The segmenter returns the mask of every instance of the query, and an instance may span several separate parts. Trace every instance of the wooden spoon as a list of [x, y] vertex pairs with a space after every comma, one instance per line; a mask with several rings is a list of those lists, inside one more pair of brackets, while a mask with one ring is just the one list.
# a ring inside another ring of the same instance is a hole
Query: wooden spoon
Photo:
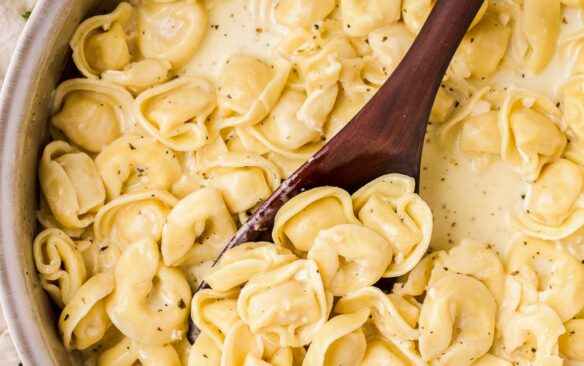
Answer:
[[[302, 191], [319, 186], [336, 186], [351, 192], [379, 176], [391, 173], [400, 173], [413, 177], [419, 182], [421, 156], [427, 123], [436, 94], [454, 54], [465, 34], [482, 5], [484, 0], [438, 0], [416, 40], [398, 67], [375, 95], [359, 113], [333, 138], [319, 151], [284, 182], [249, 219], [239, 230], [218, 258], [215, 265], [226, 251], [242, 243], [265, 240], [271, 241], [271, 232], [276, 212], [289, 200]], [[199, 331], [190, 323], [188, 337], [192, 344]], [[207, 284], [203, 283], [200, 288], [206, 288]]]

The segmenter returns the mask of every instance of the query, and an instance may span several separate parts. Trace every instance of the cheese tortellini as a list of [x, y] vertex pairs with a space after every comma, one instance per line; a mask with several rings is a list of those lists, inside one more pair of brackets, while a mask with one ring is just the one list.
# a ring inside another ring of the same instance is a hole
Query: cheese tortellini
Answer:
[[260, 273], [250, 279], [241, 290], [237, 303], [237, 310], [242, 319], [250, 328], [252, 332], [259, 334], [271, 343], [283, 347], [299, 347], [309, 344], [314, 337], [316, 332], [327, 320], [332, 306], [332, 296], [325, 289], [316, 264], [313, 260], [299, 260], [267, 272]]
[[105, 309], [105, 300], [110, 293], [114, 290], [114, 278], [111, 272], [104, 272], [96, 275], [87, 280], [71, 299], [63, 310], [59, 319], [59, 327], [62, 333], [63, 338], [63, 342], [68, 350], [74, 349], [78, 349], [82, 350], [94, 344], [103, 338], [111, 323]]
[[111, 296], [106, 299], [105, 309], [113, 324], [124, 334], [136, 341], [151, 346], [163, 346], [175, 340], [181, 340], [185, 331], [185, 321], [189, 313], [189, 307], [191, 299], [191, 290], [183, 274], [177, 269], [168, 267], [160, 264], [160, 256], [157, 244], [152, 237], [146, 236], [131, 244], [124, 252], [120, 258], [114, 272], [115, 288]]
[[112, 200], [124, 193], [150, 189], [170, 190], [171, 186], [180, 178], [182, 171], [176, 152], [161, 144], [151, 137], [143, 136], [122, 136], [104, 148], [96, 158], [95, 163], [106, 188], [108, 199]]
[[280, 58], [275, 65], [269, 65], [264, 61], [252, 56], [242, 54], [234, 56], [227, 60], [221, 75], [217, 95], [217, 99], [219, 113], [223, 118], [220, 123], [220, 127], [243, 126], [252, 126], [259, 122], [266, 117], [277, 101], [285, 86], [290, 70], [290, 63]]
[[503, 343], [499, 352], [503, 358], [510, 358], [516, 360], [522, 364], [530, 363], [542, 365], [560, 365], [564, 362], [558, 353], [558, 339], [565, 331], [561, 321], [557, 315], [551, 308], [544, 304], [525, 306], [515, 312], [505, 319], [501, 332]]
[[567, 237], [575, 232], [584, 225], [584, 212], [581, 206], [581, 198], [583, 180], [582, 171], [578, 165], [567, 159], [560, 159], [545, 167], [539, 177], [531, 186], [529, 197], [526, 197], [527, 207], [516, 215], [515, 222], [520, 230], [532, 236], [544, 239], [559, 239]]
[[[199, 1], [193, 0], [161, 1], [145, 0], [134, 6], [124, 1], [111, 13], [90, 18], [83, 22], [76, 31], [70, 43], [73, 50], [73, 58], [78, 69], [88, 78], [104, 78], [128, 86], [136, 91], [166, 80], [170, 67], [177, 68], [183, 65], [193, 56], [204, 36], [207, 26], [207, 17], [205, 9]], [[138, 71], [154, 71], [142, 80], [132, 74]], [[152, 63], [157, 60], [161, 63]]]
[[492, 295], [487, 288], [479, 281], [469, 276], [454, 274], [448, 274], [437, 281], [429, 288], [420, 313], [420, 335], [419, 342], [420, 352], [424, 360], [440, 365], [456, 364], [461, 365], [470, 365], [489, 350], [493, 342], [496, 319], [496, 304]]
[[203, 165], [201, 169], [203, 173], [208, 179], [209, 186], [213, 187], [220, 191], [229, 211], [234, 214], [243, 213], [253, 209], [270, 196], [273, 191], [275, 191], [281, 182], [280, 171], [271, 161], [259, 155], [248, 153], [248, 154], [232, 152], [228, 152], [218, 156], [216, 159]]
[[516, 25], [519, 34], [515, 38], [513, 46], [513, 51], [516, 58], [534, 72], [541, 72], [547, 65], [553, 56], [556, 46], [562, 20], [561, 11], [561, 5], [559, 0], [544, 2], [536, 0], [526, 0], [521, 2], [522, 6], [517, 3], [513, 5]]
[[125, 89], [110, 83], [88, 79], [74, 79], [63, 82], [56, 90], [53, 101], [53, 115], [51, 119], [51, 125], [63, 132], [74, 144], [91, 153], [99, 153], [106, 146], [125, 133], [131, 133], [137, 130], [135, 118], [131, 110], [132, 97]]
[[364, 358], [367, 347], [367, 340], [361, 328], [368, 318], [369, 313], [365, 310], [351, 314], [345, 314], [336, 316], [327, 322], [319, 331], [316, 335], [308, 351], [304, 360], [304, 364], [311, 365], [331, 365], [347, 363], [351, 365], [358, 364]]
[[502, 106], [499, 115], [499, 127], [502, 143], [502, 157], [514, 170], [531, 180], [536, 179], [544, 165], [560, 157], [567, 143], [566, 137], [560, 129], [560, 123], [561, 113], [551, 100], [529, 90], [517, 89], [509, 92]]
[[202, 41], [207, 28], [207, 16], [204, 4], [197, 0], [180, 0], [172, 1], [144, 0], [137, 7], [136, 29], [138, 54], [145, 59], [165, 60], [171, 63], [174, 68], [178, 68], [186, 63], [193, 55]]
[[342, 224], [359, 224], [358, 218], [354, 217], [351, 199], [347, 192], [335, 187], [320, 187], [300, 194], [283, 206], [276, 215], [273, 233], [273, 240], [277, 245], [300, 251], [307, 252], [312, 248], [315, 239], [321, 230], [327, 229]]
[[372, 53], [377, 60], [382, 64], [385, 76], [389, 76], [397, 67], [411, 46], [414, 40], [414, 35], [408, 31], [406, 27], [400, 23], [396, 23], [376, 29], [368, 35], [368, 42], [371, 48]]
[[[520, 283], [522, 288], [521, 303], [525, 304], [542, 303], [546, 304], [554, 310], [562, 321], [566, 321], [572, 318], [584, 308], [584, 266], [564, 248], [551, 242], [531, 238], [515, 241], [510, 250], [507, 271], [513, 275], [514, 279]], [[553, 263], [554, 266], [542, 267], [541, 263]]]
[[372, 230], [362, 226], [349, 224], [335, 226], [329, 229], [320, 231], [308, 253], [308, 258], [314, 260], [317, 264], [326, 287], [336, 296], [341, 296], [359, 288], [372, 285], [383, 276], [392, 259], [392, 249], [388, 241]]
[[167, 215], [162, 231], [161, 251], [164, 263], [168, 265], [177, 265], [186, 260], [193, 264], [215, 259], [223, 249], [227, 243], [236, 232], [236, 226], [219, 192], [212, 188], [204, 188], [192, 193], [180, 201]]
[[368, 227], [382, 236], [387, 240], [395, 257], [382, 276], [386, 277], [397, 277], [410, 271], [420, 260], [428, 248], [432, 231], [432, 214], [428, 206], [414, 191], [415, 183], [412, 178], [396, 174], [381, 177], [368, 184], [355, 193], [352, 198], [355, 213], [364, 226]]
[[584, 361], [584, 319], [574, 319], [565, 323], [566, 332], [559, 338], [559, 348], [561, 353], [573, 360], [580, 361]]
[[400, 19], [401, 16], [400, 1], [396, 0], [385, 1], [381, 0], [341, 0], [340, 4], [344, 27], [345, 32], [352, 36], [365, 36], [384, 25], [390, 24]]
[[106, 192], [95, 163], [87, 154], [80, 152], [64, 141], [54, 141], [45, 147], [39, 166], [39, 178], [44, 196], [57, 222], [67, 228], [84, 228], [90, 225], [94, 220], [96, 212], [103, 206]]
[[479, 78], [484, 78], [493, 73], [505, 55], [511, 32], [510, 27], [502, 23], [497, 15], [488, 13], [483, 18], [480, 22], [467, 33], [463, 40], [451, 65], [451, 68], [456, 75], [462, 78], [474, 77]]
[[161, 239], [163, 227], [172, 208], [177, 204], [177, 200], [172, 195], [165, 191], [150, 190], [123, 195], [111, 201], [98, 212], [94, 226], [94, 231], [95, 237], [98, 242], [107, 242], [122, 248], [125, 248], [135, 241], [148, 235], [157, 241]]
[[298, 112], [304, 104], [307, 98], [305, 93], [289, 89], [284, 91], [282, 95], [268, 116], [260, 123], [250, 128], [250, 133], [268, 149], [283, 156], [294, 159], [305, 159], [311, 156], [321, 146], [322, 138], [320, 133], [306, 124], [304, 121], [298, 118]]
[[262, 243], [248, 243], [242, 244], [225, 253], [222, 258], [220, 263], [207, 273], [205, 280], [210, 286], [218, 291], [229, 291], [245, 283], [254, 275], [260, 272], [264, 272], [295, 260], [295, 256], [287, 250], [266, 242]]
[[207, 118], [215, 108], [215, 93], [211, 84], [202, 78], [181, 77], [159, 86], [149, 89], [138, 96], [135, 103], [136, 114], [142, 127], [163, 144], [177, 151], [194, 151], [203, 146], [208, 138], [208, 134], [205, 125]]
[[98, 78], [103, 71], [110, 70], [120, 70], [131, 62], [131, 58], [130, 47], [128, 43], [128, 35], [125, 28], [130, 21], [134, 10], [132, 5], [126, 2], [121, 2], [114, 11], [108, 14], [96, 16], [85, 20], [77, 29], [71, 40], [70, 44], [73, 51], [73, 59], [78, 69], [88, 78]]
[[36, 238], [33, 244], [33, 251], [36, 268], [39, 273], [42, 287], [46, 290], [55, 302], [62, 307], [69, 303], [82, 285], [86, 278], [86, 270], [83, 259], [71, 238], [59, 229], [47, 229], [40, 233]]
[[131, 365], [137, 362], [143, 365], [160, 365], [177, 366], [182, 365], [177, 351], [170, 344], [159, 346], [146, 345], [126, 337], [118, 343], [104, 351], [98, 358], [97, 363], [100, 366], [110, 365], [115, 366]]

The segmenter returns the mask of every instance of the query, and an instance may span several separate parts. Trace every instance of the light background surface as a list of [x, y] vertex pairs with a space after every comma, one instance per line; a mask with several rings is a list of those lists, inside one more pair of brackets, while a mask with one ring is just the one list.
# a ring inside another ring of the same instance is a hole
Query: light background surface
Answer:
[[[36, 0], [0, 0], [0, 86], [1, 86], [6, 73], [11, 56], [15, 48], [19, 36], [24, 28], [26, 21], [23, 15], [27, 11], [31, 10]], [[4, 366], [14, 366], [19, 365], [19, 360], [11, 337], [6, 325], [2, 311], [0, 314], [0, 364]]]

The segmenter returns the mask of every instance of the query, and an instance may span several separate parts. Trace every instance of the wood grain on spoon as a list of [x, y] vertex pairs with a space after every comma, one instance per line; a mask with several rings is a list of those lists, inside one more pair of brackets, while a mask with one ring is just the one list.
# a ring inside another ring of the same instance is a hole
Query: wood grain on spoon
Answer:
[[[401, 173], [419, 179], [421, 156], [427, 123], [436, 94], [455, 52], [483, 3], [483, 0], [438, 0], [423, 28], [410, 49], [396, 70], [364, 108], [333, 138], [279, 187], [237, 232], [215, 263], [219, 261], [224, 252], [242, 243], [271, 239], [271, 232], [276, 212], [290, 199], [304, 190], [320, 186], [336, 186], [352, 192], [369, 181], [387, 173]], [[190, 323], [189, 339], [192, 343], [198, 332]], [[207, 287], [204, 282], [200, 288]]]

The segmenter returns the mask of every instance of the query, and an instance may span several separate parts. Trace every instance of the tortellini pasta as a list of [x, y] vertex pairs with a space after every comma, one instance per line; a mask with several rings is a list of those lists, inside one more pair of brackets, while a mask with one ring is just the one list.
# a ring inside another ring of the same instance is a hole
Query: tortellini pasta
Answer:
[[430, 12], [434, 5], [435, 1], [431, 0], [403, 0], [402, 5], [402, 15], [406, 26], [413, 34], [418, 34]]
[[448, 274], [436, 282], [429, 288], [420, 313], [420, 336], [419, 341], [420, 352], [424, 360], [439, 365], [455, 364], [460, 365], [470, 365], [490, 349], [494, 340], [496, 311], [496, 304], [491, 293], [482, 283], [472, 277], [456, 274]]
[[290, 158], [305, 159], [311, 156], [321, 145], [322, 139], [320, 133], [309, 126], [299, 119], [297, 113], [302, 107], [306, 100], [306, 96], [303, 92], [288, 89], [284, 91], [282, 95], [268, 116], [261, 122], [250, 129], [250, 133], [256, 138], [268, 149], [274, 152]]
[[209, 336], [202, 332], [197, 338], [194, 345], [190, 351], [188, 362], [188, 366], [198, 366], [202, 365], [206, 366], [219, 365], [221, 361], [221, 348], [216, 345]]
[[135, 103], [136, 114], [140, 123], [145, 130], [163, 144], [177, 151], [194, 151], [203, 146], [208, 139], [208, 135], [205, 123], [208, 117], [215, 108], [215, 93], [211, 84], [204, 79], [191, 77], [182, 77], [159, 86], [149, 89], [138, 96]]
[[393, 294], [386, 294], [376, 287], [365, 287], [361, 289], [348, 294], [342, 297], [337, 303], [334, 309], [336, 313], [344, 314], [353, 313], [364, 309], [368, 309], [371, 315], [372, 320], [375, 326], [382, 335], [389, 339], [414, 340], [419, 338], [420, 332], [415, 328], [420, 312], [418, 307], [397, 295]]
[[309, 348], [303, 364], [310, 365], [340, 365], [345, 363], [351, 365], [359, 364], [365, 356], [367, 345], [367, 341], [361, 327], [367, 320], [369, 315], [368, 311], [363, 310], [352, 314], [345, 314], [336, 316], [330, 320], [319, 330]]
[[507, 357], [518, 360], [515, 362], [530, 363], [544, 365], [562, 365], [562, 360], [558, 354], [558, 338], [566, 331], [556, 313], [548, 306], [544, 304], [537, 304], [523, 307], [508, 317], [503, 323], [501, 332], [503, 341], [503, 345], [500, 352], [503, 357]]
[[290, 70], [290, 66], [288, 62], [282, 59], [277, 60], [277, 64], [270, 65], [255, 57], [247, 55], [235, 55], [227, 60], [220, 77], [217, 97], [217, 101], [219, 113], [222, 118], [219, 124], [220, 128], [236, 126], [252, 126], [264, 119], [276, 103], [286, 84]]
[[52, 213], [48, 204], [41, 191], [39, 202], [39, 208], [36, 214], [37, 219], [44, 230], [45, 229], [50, 229], [55, 228], [61, 230], [65, 233], [72, 238], [78, 238], [82, 236], [85, 231], [85, 228], [68, 228], [59, 223], [56, 219]]
[[381, 235], [388, 241], [394, 255], [394, 259], [382, 276], [386, 277], [397, 277], [410, 271], [422, 257], [428, 248], [432, 230], [432, 213], [427, 205], [414, 191], [415, 182], [412, 178], [397, 174], [390, 174], [379, 178], [364, 186], [353, 195], [354, 210], [361, 223]]
[[191, 291], [185, 277], [179, 270], [160, 264], [160, 257], [157, 244], [152, 237], [146, 236], [128, 246], [120, 258], [114, 272], [115, 288], [113, 293], [106, 301], [105, 308], [113, 324], [124, 334], [133, 340], [149, 346], [163, 346], [173, 341], [182, 339], [185, 331], [185, 321], [188, 316], [191, 298]]
[[470, 276], [480, 281], [488, 288], [498, 305], [502, 303], [505, 291], [505, 274], [504, 267], [499, 258], [490, 247], [479, 242], [466, 239], [458, 245], [449, 250], [447, 254], [443, 252], [437, 252], [436, 258], [428, 257], [433, 266], [430, 278], [427, 280], [430, 286], [446, 274], [453, 272]]
[[490, 110], [489, 112], [469, 118], [464, 122], [462, 129], [460, 143], [460, 149], [466, 153], [477, 154], [482, 154], [499, 155], [501, 151], [501, 138], [497, 120], [498, 116], [496, 112]]
[[293, 67], [291, 78], [291, 83], [295, 88], [306, 91], [307, 98], [297, 113], [297, 118], [310, 128], [319, 133], [323, 132], [328, 116], [333, 109], [339, 94], [339, 81], [345, 85], [348, 91], [355, 88], [353, 77], [349, 77], [352, 68], [357, 67], [361, 60], [357, 60], [357, 64], [353, 63], [353, 67], [343, 67], [344, 63], [351, 63], [358, 55], [349, 39], [344, 36], [338, 36], [337, 23], [333, 21], [328, 21], [318, 28], [318, 36], [304, 30], [299, 30], [290, 34], [280, 47], [281, 52], [292, 61]]
[[467, 33], [457, 51], [457, 53], [452, 62], [451, 68], [457, 76], [464, 78], [473, 77], [480, 78], [484, 78], [490, 75], [497, 67], [505, 55], [511, 32], [510, 27], [502, 23], [497, 15], [487, 13], [479, 23]]
[[574, 319], [565, 323], [566, 332], [559, 337], [559, 345], [560, 353], [568, 357], [573, 360], [580, 361], [584, 361], [584, 319]]
[[379, 28], [372, 32], [368, 36], [368, 42], [375, 57], [383, 66], [383, 71], [386, 76], [390, 75], [398, 66], [414, 41], [414, 35], [408, 31], [406, 27], [401, 23], [397, 23]]
[[105, 189], [95, 164], [93, 160], [85, 153], [76, 151], [72, 146], [63, 141], [54, 141], [45, 147], [39, 166], [39, 178], [44, 196], [56, 220], [65, 227], [72, 228], [85, 228], [93, 222], [96, 213], [105, 202]]
[[320, 231], [308, 253], [308, 258], [314, 260], [318, 265], [325, 288], [329, 289], [335, 296], [341, 296], [360, 288], [372, 285], [383, 276], [392, 259], [392, 249], [389, 243], [382, 237], [372, 230], [362, 226], [352, 224], [336, 225], [329, 229]]
[[567, 124], [580, 140], [584, 140], [584, 125], [583, 121], [584, 105], [584, 75], [579, 75], [571, 78], [562, 86], [561, 93], [564, 106], [563, 109], [563, 117]]
[[131, 110], [132, 96], [122, 88], [107, 82], [88, 79], [74, 79], [63, 82], [56, 90], [53, 99], [51, 125], [63, 132], [68, 139], [78, 146], [91, 153], [99, 153], [106, 146], [118, 138], [123, 133], [131, 133], [137, 129], [134, 115]]
[[443, 252], [434, 252], [424, 257], [411, 271], [411, 272], [402, 278], [403, 282], [399, 282], [395, 284], [392, 291], [396, 294], [405, 298], [410, 298], [423, 295], [425, 292], [434, 268], [438, 260]]
[[161, 83], [168, 79], [171, 69], [176, 69], [182, 66], [193, 56], [202, 40], [207, 28], [207, 14], [202, 4], [195, 0], [167, 1], [145, 0], [134, 6], [127, 2], [121, 2], [115, 10], [108, 14], [95, 16], [84, 21], [77, 29], [70, 43], [73, 53], [73, 58], [77, 67], [83, 75], [90, 79], [103, 79], [127, 87], [132, 93], [136, 94], [150, 87]]
[[300, 194], [289, 201], [280, 209], [276, 215], [272, 237], [277, 245], [304, 252], [308, 252], [314, 244], [314, 240], [321, 230], [327, 229], [340, 224], [360, 224], [354, 214], [351, 199], [347, 192], [335, 187], [320, 187]]
[[248, 210], [253, 209], [270, 196], [273, 191], [275, 191], [281, 182], [280, 172], [276, 166], [270, 161], [258, 155], [232, 152], [222, 154], [212, 161], [203, 165], [201, 168], [203, 172], [208, 178], [208, 184], [220, 191], [227, 207], [232, 214], [243, 213]]
[[[402, 15], [405, 24], [412, 33], [418, 34], [431, 11], [436, 1], [437, 0], [402, 0]], [[482, 17], [486, 11], [488, 6], [488, 1], [485, 1], [474, 21], [471, 27], [477, 23]]]
[[181, 264], [185, 260], [193, 264], [216, 259], [227, 243], [236, 232], [236, 226], [219, 192], [212, 188], [204, 188], [192, 193], [183, 199], [168, 213], [162, 231], [161, 253], [164, 263], [169, 266]]
[[366, 36], [373, 31], [381, 26], [393, 23], [401, 18], [400, 0], [392, 0], [388, 1], [378, 0], [341, 0], [340, 4], [344, 27], [344, 31], [351, 36]]
[[536, 0], [524, 0], [520, 11], [515, 7], [516, 26], [521, 32], [514, 38], [513, 51], [517, 59], [528, 67], [534, 72], [541, 72], [547, 65], [551, 59], [555, 51], [556, 45], [560, 30], [561, 19], [561, 6], [559, 0], [544, 2]]
[[136, 7], [137, 15], [136, 23], [137, 45], [140, 56], [146, 59], [165, 60], [171, 63], [174, 68], [178, 68], [185, 64], [195, 53], [204, 36], [207, 29], [207, 16], [205, 8], [201, 1], [193, 0], [163, 1], [153, 0], [144, 0]]
[[106, 350], [98, 356], [97, 364], [100, 366], [119, 366], [132, 365], [138, 362], [143, 365], [154, 366], [160, 365], [177, 366], [182, 365], [177, 351], [170, 344], [157, 346], [143, 344], [126, 337], [114, 346]]
[[263, 243], [248, 243], [242, 244], [230, 250], [223, 255], [220, 263], [209, 271], [205, 277], [205, 281], [214, 289], [218, 291], [228, 291], [244, 284], [257, 273], [267, 271], [277, 267], [283, 264], [290, 263], [297, 258], [284, 248], [277, 247], [271, 243]]
[[263, 343], [260, 337], [253, 334], [245, 323], [239, 321], [230, 328], [225, 340], [222, 351], [221, 364], [233, 366], [252, 363], [259, 363], [263, 361], [262, 358], [264, 352]]
[[311, 260], [297, 260], [291, 263], [267, 272], [260, 273], [250, 279], [241, 290], [237, 303], [238, 312], [241, 318], [250, 328], [252, 332], [260, 335], [271, 343], [283, 347], [300, 347], [310, 343], [318, 330], [327, 321], [332, 305], [332, 296], [325, 291], [316, 263]]
[[169, 190], [182, 174], [181, 166], [176, 154], [173, 150], [161, 144], [151, 137], [143, 136], [122, 136], [104, 148], [94, 160], [106, 188], [108, 199], [114, 199], [122, 194], [141, 190], [154, 189]]
[[130, 21], [133, 11], [132, 5], [126, 2], [122, 2], [118, 6], [112, 13], [96, 16], [85, 20], [77, 29], [71, 40], [70, 44], [73, 51], [73, 59], [78, 69], [88, 78], [98, 78], [101, 73], [107, 70], [120, 70], [130, 63], [132, 57], [127, 34], [125, 28]]
[[47, 229], [40, 233], [35, 239], [33, 246], [33, 252], [36, 268], [40, 275], [41, 283], [43, 287], [57, 304], [62, 307], [67, 304], [71, 300], [82, 285], [86, 278], [86, 269], [81, 255], [77, 250], [74, 243], [65, 233], [58, 229]]
[[499, 121], [501, 98], [501, 91], [488, 87], [484, 87], [473, 93], [466, 105], [458, 109], [440, 128], [439, 137], [444, 144], [452, 141], [456, 141], [457, 131], [459, 135], [458, 148], [463, 152], [473, 157], [475, 163], [491, 162], [492, 158], [501, 156], [502, 152], [502, 141]]
[[575, 233], [584, 225], [584, 212], [581, 206], [582, 174], [580, 166], [567, 159], [560, 159], [545, 167], [540, 176], [530, 187], [529, 197], [526, 196], [527, 204], [525, 210], [519, 211], [512, 220], [518, 229], [528, 235], [538, 238], [549, 240], [556, 240], [566, 238]]
[[521, 303], [530, 304], [544, 303], [551, 307], [563, 321], [567, 321], [576, 315], [584, 306], [584, 268], [581, 263], [560, 245], [532, 238], [525, 238], [516, 241], [511, 247], [506, 268], [522, 286]]
[[103, 337], [110, 326], [111, 322], [105, 310], [105, 299], [114, 289], [114, 279], [111, 272], [105, 272], [96, 275], [87, 280], [66, 305], [61, 314], [59, 320], [59, 327], [63, 336], [63, 342], [68, 350], [75, 349], [84, 349], [96, 343]]
[[98, 242], [105, 242], [119, 247], [123, 249], [135, 241], [147, 235], [157, 241], [161, 239], [163, 227], [172, 208], [177, 204], [177, 200], [172, 195], [165, 191], [150, 190], [123, 195], [111, 201], [98, 212], [94, 226], [95, 237]]
[[238, 293], [235, 291], [222, 292], [208, 289], [202, 289], [196, 293], [193, 298], [192, 317], [195, 324], [217, 347], [221, 349], [230, 328], [240, 320], [237, 307], [237, 297]]
[[413, 342], [408, 342], [396, 340], [388, 340], [377, 337], [369, 340], [368, 339], [366, 352], [361, 364], [363, 366], [372, 366], [377, 365], [390, 366], [397, 365], [402, 366], [413, 365], [418, 366], [425, 365], [425, 363], [421, 358], [414, 348]]
[[544, 164], [559, 158], [567, 143], [565, 136], [562, 132], [559, 125], [561, 114], [559, 110], [552, 101], [541, 95], [526, 89], [514, 89], [509, 92], [499, 112], [499, 126], [502, 142], [502, 158], [510, 165], [512, 169], [523, 175], [528, 179], [532, 180], [537, 178]]
[[142, 61], [129, 64], [122, 70], [108, 70], [102, 73], [101, 79], [126, 87], [132, 94], [136, 95], [148, 88], [164, 82], [168, 79], [171, 65], [168, 61], [154, 60], [142, 60]]

